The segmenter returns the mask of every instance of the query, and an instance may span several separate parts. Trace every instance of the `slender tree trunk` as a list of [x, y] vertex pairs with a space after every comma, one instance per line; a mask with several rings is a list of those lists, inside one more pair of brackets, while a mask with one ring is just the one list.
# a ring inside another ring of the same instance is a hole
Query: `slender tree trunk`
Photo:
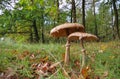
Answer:
[[82, 0], [82, 23], [84, 26], [85, 28], [85, 0]]
[[[44, 12], [42, 10], [42, 15], [41, 28], [41, 33], [42, 43], [45, 43], [44, 34]], [[44, 10], [44, 9], [43, 8], [43, 10]]]
[[114, 25], [113, 19], [113, 15], [112, 4], [111, 6], [111, 20], [112, 32], [112, 36], [114, 40], [115, 38], [115, 32], [114, 34], [115, 30], [114, 32], [114, 27], [113, 23]]
[[73, 16], [73, 12], [72, 14], [73, 10], [72, 8], [71, 11], [71, 24], [73, 22], [72, 18]]
[[118, 40], [119, 39], [120, 39], [119, 31], [118, 20], [118, 11], [116, 5], [116, 0], [111, 0], [113, 1], [113, 5], [115, 17], [115, 23], [114, 24], [116, 28], [115, 28]]
[[42, 39], [42, 43], [45, 43], [44, 34], [44, 26], [42, 26], [42, 34], [41, 32]]
[[[36, 19], [33, 19], [33, 25], [31, 27], [30, 31], [31, 31], [30, 35], [30, 39], [33, 43], [33, 37], [32, 28], [33, 28], [35, 36], [35, 42], [39, 42], [39, 38], [38, 29], [36, 23]], [[32, 4], [33, 6], [34, 4], [34, 0], [31, 0]]]
[[57, 0], [57, 22], [59, 25], [60, 16], [59, 13], [60, 15], [59, 6], [59, 0]]
[[39, 37], [38, 30], [36, 24], [36, 20], [37, 19], [33, 20], [33, 27], [35, 35], [35, 41], [38, 42], [39, 42]]
[[72, 13], [73, 23], [77, 22], [76, 21], [76, 11], [75, 0], [72, 0]]
[[98, 31], [96, 18], [95, 7], [95, 0], [93, 0], [93, 9], [94, 15], [94, 19], [95, 31], [95, 35], [98, 36]]
[[30, 42], [33, 42], [33, 37], [32, 26], [30, 28]]

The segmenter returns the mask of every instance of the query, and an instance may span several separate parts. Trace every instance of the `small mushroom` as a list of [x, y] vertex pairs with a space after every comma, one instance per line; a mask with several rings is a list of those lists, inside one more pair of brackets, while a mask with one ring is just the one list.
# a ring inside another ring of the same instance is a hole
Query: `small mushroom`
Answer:
[[[80, 24], [76, 23], [64, 23], [66, 24], [62, 24], [57, 26], [50, 31], [50, 34], [54, 37], [66, 37], [70, 34], [74, 32], [84, 32], [84, 26]], [[66, 45], [65, 59], [64, 61], [66, 65], [68, 64], [70, 59], [69, 60], [70, 56], [69, 57], [70, 53], [70, 44], [68, 40], [67, 40], [66, 44], [65, 47]]]
[[86, 56], [85, 49], [83, 43], [84, 39], [86, 41], [94, 41], [99, 39], [94, 35], [86, 33], [79, 32], [75, 32], [73, 33], [68, 36], [68, 40], [69, 42], [75, 40], [80, 40], [81, 45], [82, 49], [82, 57], [83, 55], [82, 60], [82, 65], [80, 71], [80, 73], [82, 69], [85, 64], [86, 59], [85, 61]]

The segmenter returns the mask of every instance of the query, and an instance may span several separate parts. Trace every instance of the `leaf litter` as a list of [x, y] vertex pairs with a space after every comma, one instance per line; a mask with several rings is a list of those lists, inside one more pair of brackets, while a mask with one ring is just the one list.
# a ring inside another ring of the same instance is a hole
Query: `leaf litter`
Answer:
[[[49, 79], [56, 75], [58, 72], [59, 71], [62, 69], [64, 76], [68, 78], [69, 79], [98, 79], [102, 78], [100, 77], [104, 78], [108, 76], [108, 71], [105, 71], [101, 77], [100, 76], [94, 75], [92, 68], [89, 66], [83, 67], [82, 71], [81, 72], [80, 74], [80, 67], [81, 65], [80, 60], [75, 60], [73, 64], [74, 64], [72, 68], [69, 71], [69, 69], [67, 70], [65, 66], [62, 64], [63, 60], [62, 61], [58, 61], [55, 57], [54, 55], [49, 52], [49, 55], [55, 60], [54, 62], [49, 60], [49, 57], [47, 56], [41, 57], [43, 58], [38, 58], [36, 54], [35, 56], [35, 53], [32, 53], [28, 51], [23, 51], [23, 53], [21, 54], [17, 53], [19, 52], [15, 50], [14, 49], [12, 53], [16, 54], [18, 57], [18, 59], [22, 60], [27, 57], [28, 57], [31, 64], [30, 68], [34, 71], [34, 74], [33, 74], [35, 78], [36, 79], [47, 78]], [[8, 67], [8, 69], [4, 72], [0, 74], [0, 79], [19, 79], [18, 74], [13, 68]], [[92, 56], [90, 57], [94, 59], [95, 55], [93, 58]], [[31, 79], [29, 78], [23, 78], [26, 79]], [[64, 60], [64, 55], [63, 58]], [[38, 52], [37, 54], [39, 54]], [[93, 61], [92, 63], [94, 63]]]

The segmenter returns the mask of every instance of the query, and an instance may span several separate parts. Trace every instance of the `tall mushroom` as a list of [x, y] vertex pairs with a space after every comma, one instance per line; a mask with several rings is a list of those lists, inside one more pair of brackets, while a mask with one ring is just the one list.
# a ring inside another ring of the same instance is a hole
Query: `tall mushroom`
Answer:
[[[62, 24], [57, 26], [50, 31], [50, 34], [54, 37], [66, 37], [70, 34], [74, 32], [84, 32], [84, 26], [80, 24], [76, 23], [64, 23], [66, 24]], [[70, 59], [70, 44], [68, 40], [67, 41], [65, 46], [66, 46], [65, 58], [64, 62], [66, 63], [64, 64], [68, 64]]]
[[75, 32], [73, 33], [68, 36], [68, 40], [69, 42], [75, 40], [80, 40], [81, 45], [82, 49], [82, 65], [80, 71], [80, 73], [82, 69], [85, 64], [86, 59], [85, 61], [86, 56], [85, 49], [83, 43], [84, 39], [86, 41], [91, 41], [98, 40], [98, 38], [94, 35], [86, 33], [79, 32]]

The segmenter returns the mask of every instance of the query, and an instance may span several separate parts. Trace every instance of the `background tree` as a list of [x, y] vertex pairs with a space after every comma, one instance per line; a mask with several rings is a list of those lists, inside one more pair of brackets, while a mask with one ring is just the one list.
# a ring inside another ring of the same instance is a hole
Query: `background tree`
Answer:
[[97, 36], [98, 36], [98, 31], [96, 18], [96, 14], [95, 9], [96, 11], [95, 4], [95, 0], [93, 0], [93, 8], [94, 20], [95, 32], [94, 34]]
[[59, 4], [59, 0], [57, 0], [57, 22], [59, 25], [60, 15]]
[[116, 5], [117, 0], [112, 0], [114, 12], [115, 18], [114, 25], [116, 28], [116, 34], [117, 36], [116, 37], [120, 39], [119, 29], [118, 20], [118, 11]]
[[85, 0], [82, 0], [82, 23], [84, 26], [85, 27], [86, 27], [85, 22]]
[[71, 16], [72, 18], [71, 22], [75, 23], [76, 21], [76, 9], [75, 0], [72, 0], [72, 3], [71, 1], [72, 5]]

